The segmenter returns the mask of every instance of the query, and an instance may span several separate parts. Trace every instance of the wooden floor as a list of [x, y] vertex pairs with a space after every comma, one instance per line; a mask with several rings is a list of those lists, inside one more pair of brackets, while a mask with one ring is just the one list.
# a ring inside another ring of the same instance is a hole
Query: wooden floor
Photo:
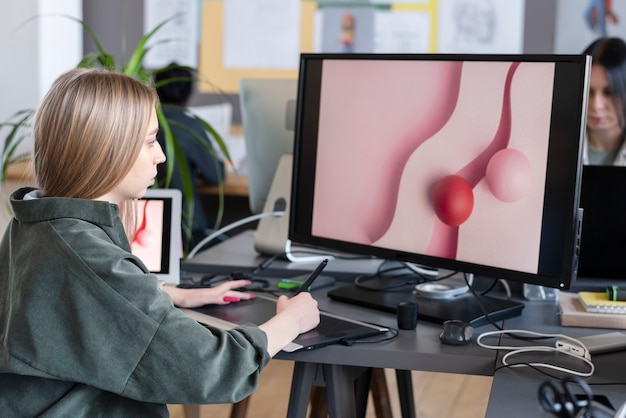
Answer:
[[[485, 416], [492, 381], [491, 377], [413, 371], [412, 374], [417, 418], [479, 418]], [[272, 360], [261, 375], [259, 387], [250, 399], [248, 418], [274, 418], [286, 416], [293, 363], [288, 361]], [[201, 410], [201, 418], [230, 418], [230, 405], [202, 405]], [[394, 372], [390, 369], [385, 371], [394, 417], [401, 417]], [[169, 405], [171, 418], [185, 418], [183, 407], [179, 405]], [[367, 408], [367, 418], [376, 418], [371, 398]]]

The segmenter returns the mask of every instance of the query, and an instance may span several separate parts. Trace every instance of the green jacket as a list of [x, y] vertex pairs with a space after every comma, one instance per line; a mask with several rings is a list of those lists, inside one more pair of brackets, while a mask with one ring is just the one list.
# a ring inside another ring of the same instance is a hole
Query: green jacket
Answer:
[[114, 417], [123, 416], [168, 416], [166, 404], [230, 403], [243, 399], [256, 388], [260, 371], [269, 361], [266, 336], [256, 325], [245, 326], [229, 331], [205, 327], [184, 315], [159, 288], [157, 278], [132, 254], [118, 214], [118, 207], [105, 202], [49, 197], [29, 200], [24, 197], [32, 188], [17, 190], [11, 197], [14, 216], [0, 243], [0, 416], [30, 416]]

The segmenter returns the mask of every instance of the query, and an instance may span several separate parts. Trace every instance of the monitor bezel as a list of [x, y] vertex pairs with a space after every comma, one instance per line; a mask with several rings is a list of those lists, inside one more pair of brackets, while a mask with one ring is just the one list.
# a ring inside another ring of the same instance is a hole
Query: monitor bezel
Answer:
[[[515, 55], [507, 54], [302, 54], [300, 62], [292, 183], [289, 237], [292, 241], [350, 253], [373, 256], [385, 259], [412, 262], [445, 269], [458, 271], [563, 289], [568, 289], [576, 278], [577, 249], [581, 219], [579, 205], [582, 168], [582, 146], [587, 107], [588, 81], [591, 63], [590, 57], [582, 55], [524, 54]], [[316, 236], [311, 233], [311, 222], [316, 163], [317, 123], [320, 99], [321, 67], [324, 60], [434, 60], [555, 62], [556, 66], [553, 98], [558, 97], [567, 106], [552, 104], [551, 132], [548, 154], [549, 165], [546, 176], [546, 197], [558, 196], [560, 203], [558, 213], [550, 213], [551, 208], [544, 204], [542, 227], [542, 241], [546, 236], [548, 219], [558, 219], [560, 238], [551, 238], [562, 243], [561, 247], [553, 244], [549, 248], [541, 247], [540, 266], [542, 257], [558, 257], [559, 263], [558, 272], [547, 274], [540, 272], [536, 274], [456, 260], [442, 258]], [[559, 127], [560, 137], [555, 132], [555, 126]]]

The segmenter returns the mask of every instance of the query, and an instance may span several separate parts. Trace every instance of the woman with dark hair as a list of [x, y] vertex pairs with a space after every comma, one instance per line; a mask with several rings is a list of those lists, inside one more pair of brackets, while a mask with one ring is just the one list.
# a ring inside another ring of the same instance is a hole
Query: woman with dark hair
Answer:
[[592, 65], [590, 79], [586, 135], [584, 147], [583, 163], [590, 165], [626, 165], [626, 145], [624, 140], [626, 135], [626, 44], [621, 38], [610, 37], [598, 39], [588, 46], [583, 53], [592, 56]]
[[[187, 253], [192, 249], [203, 239], [212, 233], [213, 223], [209, 220], [202, 203], [202, 197], [198, 191], [197, 179], [201, 180], [205, 185], [218, 185], [222, 183], [225, 175], [224, 163], [218, 157], [202, 124], [189, 113], [187, 106], [193, 90], [193, 74], [191, 70], [172, 62], [164, 69], [155, 74], [154, 81], [164, 114], [170, 129], [185, 159], [192, 178], [191, 187], [193, 195], [193, 212], [191, 217], [183, 216], [182, 221], [185, 229], [191, 231], [191, 240], [184, 239], [184, 248]], [[169, 187], [183, 191], [183, 182], [182, 167], [174, 158], [159, 166], [157, 176], [159, 182], [164, 184], [167, 174], [167, 164], [173, 164], [173, 173]], [[161, 146], [165, 151], [167, 145], [162, 128], [156, 136]], [[183, 199], [183, 214], [189, 214], [186, 199]]]

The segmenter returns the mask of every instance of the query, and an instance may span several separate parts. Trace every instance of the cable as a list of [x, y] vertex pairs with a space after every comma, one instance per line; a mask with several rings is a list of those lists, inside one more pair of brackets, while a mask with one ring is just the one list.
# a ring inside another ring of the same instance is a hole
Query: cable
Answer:
[[[501, 360], [503, 365], [509, 367], [519, 367], [526, 366], [546, 368], [583, 377], [588, 377], [594, 374], [595, 368], [588, 350], [584, 344], [577, 339], [561, 334], [546, 334], [525, 330], [500, 330], [484, 332], [477, 337], [476, 342], [479, 346], [487, 349], [498, 350], [510, 350], [510, 352], [504, 355]], [[533, 352], [558, 352], [581, 360], [589, 366], [590, 370], [587, 372], [581, 372], [547, 363], [532, 362], [526, 363], [518, 363], [510, 364], [509, 360], [512, 356], [524, 353], [531, 353]], [[484, 337], [493, 336], [501, 336], [508, 334], [526, 334], [538, 338], [561, 338], [573, 342], [574, 345], [558, 343], [555, 347], [545, 346], [532, 346], [528, 347], [493, 345], [486, 344], [481, 341]]]
[[425, 276], [432, 276], [436, 277], [439, 273], [438, 269], [436, 269], [417, 264], [409, 262], [404, 262], [404, 263], [408, 269], [418, 274]]
[[[387, 333], [391, 335], [385, 337], [373, 339], [364, 340], [358, 339], [352, 339], [344, 338], [340, 340], [340, 344], [350, 346], [356, 343], [368, 344], [369, 343], [380, 343], [389, 341], [393, 340], [397, 338], [399, 334], [399, 330], [395, 328], [387, 328]], [[377, 324], [371, 324], [376, 325]]]
[[216, 238], [225, 233], [233, 229], [251, 222], [253, 222], [263, 218], [272, 216], [279, 217], [284, 215], [284, 211], [275, 211], [271, 212], [265, 212], [247, 217], [234, 222], [214, 232], [202, 240], [191, 250], [187, 256], [187, 259], [189, 259], [196, 255], [204, 246]]
[[[353, 282], [355, 287], [369, 290], [382, 292], [401, 288], [408, 285], [413, 286], [427, 279], [421, 274], [408, 267], [405, 262], [394, 261], [390, 260], [382, 260], [374, 273], [364, 274], [360, 274], [354, 277]], [[369, 280], [374, 280], [376, 279], [391, 279], [392, 283], [385, 284], [369, 285], [365, 284]], [[397, 262], [398, 266], [387, 267], [383, 267]], [[405, 273], [390, 274], [396, 272], [403, 272]]]

